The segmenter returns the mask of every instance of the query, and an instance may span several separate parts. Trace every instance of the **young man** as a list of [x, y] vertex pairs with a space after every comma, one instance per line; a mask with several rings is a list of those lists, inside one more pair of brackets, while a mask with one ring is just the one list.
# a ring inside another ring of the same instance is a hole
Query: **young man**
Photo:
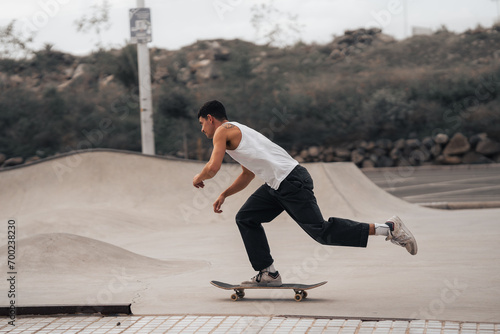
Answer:
[[266, 182], [252, 194], [236, 215], [236, 219], [250, 262], [258, 274], [250, 280], [241, 283], [247, 285], [278, 286], [282, 284], [279, 272], [274, 268], [269, 246], [262, 224], [271, 221], [285, 210], [308, 235], [318, 242], [325, 245], [360, 247], [367, 247], [368, 235], [384, 235], [395, 244], [406, 248], [411, 255], [417, 254], [417, 245], [414, 237], [398, 216], [393, 216], [384, 224], [370, 224], [357, 222], [346, 219], [332, 217], [325, 221], [317, 204], [313, 191], [313, 181], [307, 170], [301, 166], [283, 149], [258, 132], [242, 124], [228, 121], [224, 106], [217, 100], [206, 102], [199, 110], [198, 117], [203, 132], [208, 138], [213, 140], [213, 151], [210, 159], [201, 172], [194, 177], [193, 184], [196, 188], [203, 188], [205, 180], [213, 178], [220, 169], [225, 153], [227, 153], [242, 166], [242, 172], [226, 190], [222, 192], [213, 205], [214, 213], [222, 213], [221, 208], [226, 198], [244, 189], [253, 180], [256, 174]]

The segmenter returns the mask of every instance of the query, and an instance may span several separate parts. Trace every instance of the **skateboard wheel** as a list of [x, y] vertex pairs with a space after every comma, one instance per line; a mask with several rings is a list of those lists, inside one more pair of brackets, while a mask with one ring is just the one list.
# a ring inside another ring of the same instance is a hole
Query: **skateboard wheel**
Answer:
[[231, 299], [234, 301], [237, 301], [239, 298], [239, 296], [235, 293], [231, 295]]
[[306, 291], [302, 291], [304, 292], [301, 294], [303, 294], [303, 298], [307, 298], [308, 295]]
[[302, 301], [303, 297], [301, 294], [296, 294], [294, 298], [295, 300], [295, 301], [299, 302]]

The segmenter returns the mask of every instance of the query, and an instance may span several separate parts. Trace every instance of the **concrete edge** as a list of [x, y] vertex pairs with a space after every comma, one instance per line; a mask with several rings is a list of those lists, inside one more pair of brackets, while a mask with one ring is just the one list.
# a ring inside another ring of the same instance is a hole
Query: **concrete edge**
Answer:
[[491, 209], [500, 208], [500, 201], [491, 201], [487, 202], [442, 202], [420, 203], [416, 203], [421, 206], [435, 209], [448, 210], [456, 210], [479, 209]]
[[360, 168], [361, 171], [365, 172], [379, 172], [399, 170], [399, 169], [407, 171], [410, 169], [421, 170], [462, 170], [479, 169], [483, 169], [500, 168], [500, 163], [490, 163], [486, 164], [471, 164], [449, 165], [434, 165], [412, 166], [412, 165], [392, 167], [378, 167]]
[[98, 148], [95, 149], [77, 150], [59, 154], [30, 162], [18, 165], [0, 168], [0, 173], [16, 169], [25, 168], [38, 164], [50, 161], [64, 158], [69, 156], [97, 152], [119, 153], [123, 154], [142, 156], [142, 157], [149, 158], [165, 160], [174, 161], [185, 161], [202, 163], [206, 163], [206, 161], [202, 161], [185, 159], [170, 156], [150, 155], [144, 154], [140, 152], [114, 149]]
[[118, 304], [114, 305], [57, 305], [35, 306], [16, 306], [15, 308], [7, 307], [0, 307], [0, 316], [9, 317], [12, 315], [19, 316], [31, 316], [64, 315], [70, 315], [81, 314], [90, 315], [94, 314], [109, 315], [118, 315], [116, 314], [132, 315], [131, 304], [121, 305], [123, 304]]

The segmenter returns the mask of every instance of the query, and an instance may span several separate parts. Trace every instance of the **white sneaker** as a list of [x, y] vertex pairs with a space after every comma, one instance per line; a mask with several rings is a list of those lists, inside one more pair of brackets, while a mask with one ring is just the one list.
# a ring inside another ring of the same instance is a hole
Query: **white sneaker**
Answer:
[[390, 229], [389, 236], [385, 239], [390, 241], [393, 243], [400, 246], [405, 247], [408, 252], [412, 255], [416, 255], [418, 250], [416, 241], [413, 235], [398, 216], [394, 216], [387, 220], [386, 224], [389, 225]]
[[281, 277], [278, 271], [274, 272], [276, 273], [271, 273], [267, 271], [260, 271], [256, 276], [252, 277], [249, 281], [245, 281], [241, 283], [241, 285], [254, 286], [264, 286], [272, 287], [281, 286], [282, 282]]

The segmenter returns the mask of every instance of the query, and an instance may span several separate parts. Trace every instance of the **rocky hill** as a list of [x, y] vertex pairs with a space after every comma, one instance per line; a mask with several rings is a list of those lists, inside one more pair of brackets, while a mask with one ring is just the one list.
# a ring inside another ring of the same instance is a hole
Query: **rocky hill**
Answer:
[[[157, 154], [207, 160], [211, 145], [199, 132], [196, 111], [202, 103], [210, 99], [219, 99], [225, 104], [230, 118], [254, 127], [304, 161], [353, 161], [360, 166], [391, 166], [407, 164], [499, 162], [500, 109], [500, 26], [493, 26], [456, 34], [441, 30], [430, 36], [416, 36], [399, 42], [379, 29], [361, 29], [348, 31], [324, 45], [302, 43], [283, 49], [236, 40], [220, 40], [200, 41], [179, 50], [150, 49], [155, 113], [155, 133]], [[61, 53], [48, 46], [24, 60], [0, 59], [0, 165], [9, 166], [72, 150], [102, 147], [140, 151], [136, 50], [132, 44], [119, 50], [101, 50], [84, 57]], [[447, 149], [460, 138], [463, 147], [457, 151]]]

